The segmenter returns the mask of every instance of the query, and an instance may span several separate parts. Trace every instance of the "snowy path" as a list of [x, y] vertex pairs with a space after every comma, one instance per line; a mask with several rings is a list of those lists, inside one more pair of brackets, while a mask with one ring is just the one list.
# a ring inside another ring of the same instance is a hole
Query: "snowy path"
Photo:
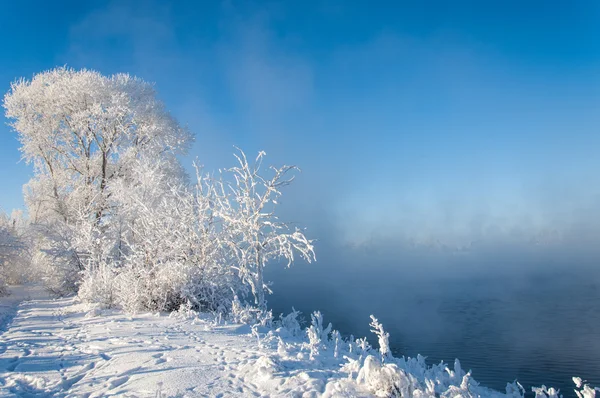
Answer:
[[[239, 368], [246, 368], [260, 357], [255, 339], [241, 333], [248, 333], [248, 328], [237, 326], [212, 326], [209, 322], [198, 320], [194, 322], [150, 314], [129, 317], [116, 311], [87, 312], [84, 304], [75, 304], [73, 298], [55, 299], [46, 298], [38, 287], [30, 291], [32, 298], [19, 304], [15, 317], [0, 337], [0, 397], [13, 396], [60, 396], [95, 397], [115, 395], [140, 397], [173, 396], [259, 396], [255, 386], [242, 380]], [[1, 299], [9, 305], [27, 294], [15, 288], [12, 298]]]

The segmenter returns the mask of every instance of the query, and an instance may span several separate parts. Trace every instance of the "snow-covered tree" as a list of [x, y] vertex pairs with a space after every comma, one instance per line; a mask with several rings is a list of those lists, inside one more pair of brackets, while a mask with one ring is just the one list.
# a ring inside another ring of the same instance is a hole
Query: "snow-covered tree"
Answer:
[[4, 99], [5, 115], [12, 120], [11, 126], [18, 132], [23, 158], [34, 166], [34, 177], [26, 186], [26, 202], [32, 223], [45, 226], [47, 231], [55, 231], [60, 222], [61, 237], [57, 243], [51, 235], [45, 238], [54, 242], [48, 248], [54, 259], [60, 255], [79, 270], [88, 268], [103, 256], [122, 245], [121, 216], [116, 212], [122, 208], [112, 200], [113, 185], [123, 182], [131, 186], [139, 182], [132, 179], [132, 169], [160, 159], [162, 180], [177, 181], [185, 176], [176, 156], [186, 151], [193, 137], [172, 118], [158, 99], [152, 85], [127, 74], [104, 76], [95, 71], [58, 68], [34, 76], [31, 80], [20, 80], [12, 84]]
[[77, 200], [91, 204], [92, 216], [99, 225], [109, 214], [108, 186], [112, 180], [127, 176], [134, 159], [141, 157], [160, 158], [163, 166], [173, 174], [179, 174], [182, 170], [174, 156], [185, 151], [191, 141], [191, 135], [176, 122], [157, 99], [152, 85], [130, 75], [122, 74], [107, 77], [93, 71], [58, 68], [35, 76], [31, 81], [21, 80], [13, 83], [4, 100], [7, 118], [13, 119], [12, 126], [19, 134], [23, 156], [29, 162], [33, 163], [39, 190], [49, 212], [67, 221], [78, 203], [69, 203]]
[[228, 170], [233, 174], [234, 181], [221, 185], [221, 195], [215, 196], [218, 203], [215, 209], [217, 216], [221, 218], [228, 237], [229, 247], [235, 259], [235, 268], [243, 282], [249, 285], [254, 296], [256, 305], [262, 309], [266, 308], [265, 292], [271, 291], [264, 280], [264, 268], [268, 262], [284, 258], [288, 267], [293, 263], [296, 253], [306, 261], [310, 262], [315, 259], [314, 246], [299, 228], [291, 229], [289, 225], [279, 220], [275, 212], [281, 193], [280, 189], [292, 182], [294, 177], [289, 177], [290, 172], [298, 169], [294, 166], [270, 167], [271, 177], [262, 176], [261, 164], [266, 152], [261, 151], [251, 166], [244, 153], [240, 150], [239, 155], [235, 155], [239, 165]]

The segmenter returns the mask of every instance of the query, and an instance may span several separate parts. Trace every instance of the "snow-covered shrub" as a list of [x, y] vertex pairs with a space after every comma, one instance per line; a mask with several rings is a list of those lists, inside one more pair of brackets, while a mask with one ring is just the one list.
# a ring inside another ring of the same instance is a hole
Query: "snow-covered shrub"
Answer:
[[[239, 283], [225, 257], [223, 240], [210, 208], [210, 199], [205, 191], [204, 181], [200, 180], [194, 191], [183, 186], [175, 186], [166, 191], [158, 192], [151, 186], [140, 184], [128, 192], [123, 199], [124, 205], [136, 218], [131, 223], [131, 237], [124, 239], [127, 249], [122, 256], [124, 264], [119, 276], [121, 291], [117, 294], [126, 301], [124, 307], [164, 311], [176, 310], [184, 302], [190, 301], [197, 310], [223, 312], [229, 310], [233, 297], [233, 291], [240, 290]], [[127, 287], [130, 283], [138, 289], [134, 293]], [[141, 181], [154, 179], [147, 176]]]
[[236, 323], [249, 324], [256, 324], [256, 319], [255, 308], [247, 304], [242, 304], [237, 295], [235, 295], [232, 303], [230, 315], [232, 322]]
[[230, 315], [231, 320], [235, 323], [239, 323], [267, 327], [273, 327], [273, 318], [272, 311], [268, 310], [268, 311], [246, 303], [242, 303], [236, 294], [232, 303]]
[[69, 295], [77, 292], [81, 281], [81, 272], [84, 271], [81, 254], [73, 247], [72, 240], [73, 231], [69, 226], [63, 223], [58, 222], [52, 225], [37, 224], [33, 228], [34, 237], [32, 247], [32, 268], [39, 272], [41, 279], [44, 283], [45, 287], [51, 292], [59, 296]]
[[415, 377], [402, 371], [396, 364], [382, 364], [379, 359], [369, 354], [365, 359], [362, 367], [359, 372], [356, 380], [358, 385], [362, 385], [378, 397], [412, 397], [417, 383]]
[[560, 398], [563, 396], [559, 395], [559, 390], [556, 389], [551, 387], [549, 388], [544, 385], [540, 386], [542, 387], [532, 387], [532, 392], [534, 392], [536, 398]]
[[172, 311], [178, 309], [180, 305], [186, 302], [184, 297], [178, 292], [182, 284], [182, 276], [178, 272], [176, 264], [161, 264], [161, 266], [138, 267], [136, 262], [127, 264], [120, 269], [118, 274], [115, 280], [117, 301], [122, 308], [128, 312], [135, 313], [143, 311]]
[[295, 166], [270, 167], [271, 177], [264, 176], [261, 167], [265, 152], [260, 151], [253, 164], [249, 163], [244, 152], [240, 150], [239, 155], [235, 155], [239, 165], [227, 170], [230, 174], [230, 180], [220, 180], [214, 182], [217, 193], [214, 197], [215, 201], [214, 215], [221, 220], [228, 244], [229, 252], [238, 276], [242, 282], [249, 287], [254, 297], [256, 306], [266, 310], [265, 292], [270, 293], [268, 285], [264, 280], [264, 268], [271, 260], [286, 259], [288, 268], [293, 262], [296, 254], [308, 262], [316, 260], [312, 240], [307, 239], [303, 232], [297, 228], [293, 230], [286, 224], [280, 221], [275, 213], [282, 188], [290, 184], [294, 177], [288, 177], [289, 173], [297, 169]]
[[[415, 358], [395, 358], [389, 349], [388, 336], [383, 327], [375, 318], [371, 317], [371, 330], [378, 338], [384, 340], [379, 342], [380, 348], [378, 352], [371, 347], [365, 338], [357, 339], [353, 344], [351, 340], [339, 345], [338, 357], [342, 357], [344, 362], [340, 364], [340, 371], [348, 376], [345, 381], [333, 381], [328, 384], [325, 396], [338, 396], [339, 392], [344, 391], [345, 396], [363, 395], [367, 392], [375, 396], [394, 397], [473, 397], [480, 396], [483, 391], [471, 377], [471, 374], [463, 371], [459, 361], [456, 359], [452, 370], [443, 362], [430, 366], [426, 365], [425, 358], [419, 355]], [[507, 386], [507, 396], [518, 397], [518, 382]], [[331, 336], [336, 336], [334, 331]]]
[[0, 295], [7, 293], [6, 284], [19, 284], [35, 279], [30, 266], [31, 249], [29, 232], [27, 220], [25, 220], [21, 211], [13, 211], [10, 216], [0, 212]]
[[579, 398], [595, 398], [596, 392], [600, 392], [600, 387], [593, 388], [588, 384], [578, 377], [573, 377], [572, 379], [576, 386], [575, 392]]
[[315, 311], [311, 316], [311, 325], [306, 330], [307, 335], [309, 340], [306, 346], [310, 353], [310, 359], [313, 360], [319, 355], [322, 349], [326, 348], [329, 341], [329, 335], [332, 329], [332, 325], [330, 322], [327, 327], [323, 329], [323, 316], [319, 311]]
[[[278, 392], [296, 392], [311, 396], [336, 397], [369, 397], [460, 398], [498, 397], [523, 398], [526, 392], [517, 381], [507, 384], [505, 394], [480, 386], [471, 376], [471, 372], [465, 372], [457, 358], [452, 366], [442, 362], [428, 366], [423, 356], [394, 358], [387, 341], [380, 342], [380, 347], [385, 346], [388, 350], [373, 349], [365, 339], [343, 340], [336, 331], [327, 332], [332, 327], [323, 328], [323, 317], [317, 312], [312, 315], [312, 322], [305, 330], [304, 338], [292, 337], [279, 320], [275, 323], [276, 329], [266, 332], [257, 325], [252, 328], [252, 333], [261, 348], [276, 351], [277, 355], [271, 354], [266, 362], [267, 368], [259, 372], [254, 364], [245, 370], [246, 376], [267, 379], [275, 378], [272, 385], [281, 387]], [[595, 398], [597, 391], [578, 378], [574, 378], [578, 398]], [[390, 339], [382, 325], [372, 316], [370, 325], [377, 338]], [[532, 389], [537, 396], [543, 398], [559, 397], [557, 389], [543, 387]], [[278, 363], [282, 364], [282, 374], [278, 376], [279, 368]]]
[[185, 320], [198, 319], [198, 312], [194, 310], [193, 304], [189, 300], [180, 305], [179, 309], [175, 311], [172, 311], [169, 317], [172, 317]]
[[113, 268], [106, 264], [101, 264], [99, 268], [84, 271], [81, 285], [79, 287], [78, 296], [84, 301], [98, 303], [103, 308], [111, 308], [116, 305], [115, 288], [115, 278], [116, 274]]
[[360, 354], [361, 357], [364, 357], [365, 354], [371, 351], [372, 348], [366, 337], [362, 337], [364, 338], [359, 338], [355, 340], [355, 345], [358, 350], [357, 350]]
[[[123, 217], [132, 219], [130, 236], [122, 237], [126, 250], [121, 250], [123, 267], [119, 271], [119, 286], [123, 289], [116, 295], [123, 300], [122, 306], [127, 309], [176, 310], [182, 302], [189, 300], [200, 310], [227, 312], [235, 305], [234, 295], [244, 296], [250, 291], [257, 293], [256, 287], [259, 279], [265, 290], [267, 285], [262, 279], [262, 270], [267, 261], [278, 256], [292, 256], [295, 250], [312, 252], [312, 247], [300, 232], [289, 235], [282, 231], [286, 224], [273, 222], [274, 216], [261, 214], [252, 216], [263, 220], [257, 225], [246, 219], [249, 204], [240, 207], [241, 196], [257, 193], [237, 187], [237, 191], [221, 179], [215, 179], [198, 171], [195, 186], [189, 187], [180, 185], [161, 190], [152, 182], [161, 179], [160, 168], [136, 167], [134, 177], [139, 183], [129, 189], [116, 189], [112, 199], [124, 206]], [[234, 317], [236, 322], [270, 324], [272, 317], [265, 307], [257, 304], [255, 308], [236, 308]], [[262, 240], [259, 258], [260, 266], [251, 266], [249, 241], [256, 226]], [[272, 188], [280, 185], [277, 179], [268, 183], [270, 195], [276, 195]], [[251, 178], [262, 178], [256, 173]], [[266, 208], [260, 206], [253, 211]], [[233, 174], [239, 179], [241, 174]]]
[[344, 355], [343, 358], [346, 362], [342, 363], [340, 366], [342, 372], [346, 373], [349, 379], [353, 379], [358, 376], [359, 371], [360, 372], [362, 364], [361, 362], [361, 358], [355, 358], [352, 356], [348, 356]]
[[301, 312], [296, 310], [292, 306], [292, 311], [287, 315], [280, 314], [279, 319], [276, 321], [274, 323], [275, 328], [282, 328], [288, 334], [293, 336], [297, 336], [302, 333], [302, 329], [299, 317], [301, 316]]
[[307, 328], [307, 334], [309, 341], [307, 345], [310, 353], [310, 359], [313, 360], [319, 355], [321, 347], [321, 341], [315, 327], [311, 325], [311, 326]]

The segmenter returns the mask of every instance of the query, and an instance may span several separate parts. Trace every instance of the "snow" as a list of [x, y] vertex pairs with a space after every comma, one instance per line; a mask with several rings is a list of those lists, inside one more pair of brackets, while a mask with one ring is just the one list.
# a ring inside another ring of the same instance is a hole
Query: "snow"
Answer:
[[[16, 396], [85, 396], [89, 397], [112, 396], [214, 396], [220, 393], [224, 396], [258, 396], [257, 388], [239, 377], [241, 368], [258, 360], [261, 355], [255, 339], [248, 335], [248, 327], [237, 325], [214, 325], [208, 317], [191, 320], [154, 314], [128, 316], [118, 311], [91, 309], [89, 305], [78, 303], [75, 298], [50, 299], [38, 288], [31, 292], [31, 298], [20, 304], [10, 325], [0, 338], [0, 397]], [[1, 299], [7, 307], [28, 295], [21, 288], [12, 288], [13, 296]]]
[[[241, 396], [304, 397], [363, 397], [400, 395], [418, 397], [520, 397], [524, 393], [517, 383], [508, 384], [506, 394], [477, 385], [469, 373], [464, 373], [457, 359], [452, 369], [443, 363], [428, 367], [422, 358], [393, 358], [386, 348], [381, 353], [371, 348], [366, 340], [343, 340], [330, 324], [325, 328], [321, 313], [313, 313], [311, 326], [303, 331], [298, 327], [296, 311], [270, 326], [230, 324], [213, 315], [196, 313], [183, 306], [180, 311], [169, 314], [152, 313], [128, 315], [118, 310], [107, 310], [81, 302], [76, 298], [51, 298], [39, 286], [12, 286], [12, 295], [0, 298], [3, 331], [0, 337], [0, 397], [97, 397], [112, 396], [135, 397], [218, 397]], [[597, 391], [578, 378], [573, 378], [580, 397], [594, 398]], [[532, 390], [539, 397], [558, 397], [556, 389], [543, 386]], [[379, 339], [386, 343], [388, 335], [374, 317], [372, 325]]]

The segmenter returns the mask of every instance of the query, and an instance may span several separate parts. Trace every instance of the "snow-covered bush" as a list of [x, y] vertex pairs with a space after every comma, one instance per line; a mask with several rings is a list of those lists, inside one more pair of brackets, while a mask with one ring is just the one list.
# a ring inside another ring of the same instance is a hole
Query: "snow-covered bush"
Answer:
[[46, 224], [37, 224], [32, 227], [32, 256], [31, 260], [32, 268], [38, 272], [46, 288], [51, 292], [59, 296], [69, 295], [77, 292], [81, 279], [81, 273], [83, 270], [82, 255], [72, 246], [72, 239], [73, 229], [68, 225], [61, 222], [57, 222], [52, 225]]
[[235, 295], [231, 306], [230, 315], [231, 322], [252, 325], [271, 327], [273, 323], [273, 317], [272, 312], [259, 308], [248, 303], [242, 303], [239, 299], [237, 295]]
[[595, 388], [592, 387], [580, 378], [578, 377], [573, 377], [572, 379], [578, 389], [574, 390], [579, 398], [595, 398], [596, 392], [600, 392], [600, 388], [597, 387]]
[[561, 398], [561, 395], [559, 395], [559, 390], [555, 389], [556, 388], [549, 387], [549, 388], [544, 385], [540, 386], [542, 387], [532, 387], [532, 390], [535, 395], [536, 398]]
[[[119, 213], [123, 220], [129, 220], [129, 234], [121, 234], [120, 265], [117, 272], [116, 295], [118, 303], [129, 311], [152, 310], [176, 310], [182, 302], [191, 301], [197, 310], [227, 312], [241, 302], [233, 300], [235, 295], [245, 296], [251, 290], [257, 298], [256, 281], [260, 280], [264, 289], [266, 285], [262, 279], [262, 270], [267, 261], [282, 256], [288, 256], [291, 262], [295, 250], [313, 252], [309, 242], [298, 230], [291, 235], [285, 232], [286, 224], [274, 221], [275, 215], [255, 214], [251, 217], [262, 219], [263, 225], [248, 221], [247, 209], [252, 205], [240, 206], [240, 195], [249, 195], [256, 191], [243, 192], [241, 188], [234, 188], [226, 180], [227, 173], [216, 179], [197, 170], [196, 183], [191, 187], [180, 185], [156, 184], [163, 178], [160, 167], [147, 166], [134, 168], [131, 178], [138, 182], [134, 186], [114, 184], [111, 199], [124, 208]], [[251, 308], [241, 304], [235, 308], [234, 318], [239, 322], [269, 324], [271, 319], [264, 305]], [[248, 248], [252, 234], [259, 234], [261, 248], [256, 250], [258, 267], [248, 255], [255, 249]], [[252, 178], [261, 179], [255, 167]], [[241, 177], [234, 171], [234, 180]], [[269, 187], [279, 186], [274, 181]]]
[[[389, 336], [376, 318], [372, 317], [370, 327], [380, 342], [378, 351], [371, 347], [366, 338], [356, 339], [353, 343], [354, 338], [344, 339], [335, 331], [331, 331], [331, 325], [324, 329], [322, 315], [316, 311], [312, 316], [312, 322], [305, 330], [305, 338], [299, 341], [291, 335], [282, 327], [269, 331], [261, 340], [262, 345], [277, 349], [278, 354], [286, 361], [289, 368], [308, 369], [315, 369], [315, 377], [325, 377], [325, 382], [320, 390], [324, 397], [359, 396], [404, 397], [447, 397], [452, 398], [465, 397], [495, 397], [506, 396], [514, 398], [522, 397], [524, 392], [521, 386], [516, 382], [507, 385], [506, 395], [481, 387], [472, 378], [470, 372], [464, 372], [459, 361], [455, 360], [453, 368], [442, 362], [430, 366], [425, 362], [425, 358], [419, 355], [415, 358], [396, 358], [392, 355], [389, 345]], [[296, 383], [304, 385], [309, 384], [307, 372], [298, 372], [281, 383], [292, 386]], [[586, 393], [594, 390], [587, 388]], [[287, 362], [296, 360], [296, 364]], [[303, 354], [308, 350], [308, 355]]]
[[281, 328], [285, 333], [289, 335], [296, 336], [300, 335], [302, 332], [300, 316], [301, 316], [301, 312], [296, 310], [292, 306], [292, 311], [287, 315], [280, 314], [279, 319], [274, 322], [274, 326], [278, 329]]
[[83, 301], [97, 303], [103, 308], [111, 308], [117, 304], [115, 295], [116, 291], [115, 286], [115, 281], [116, 273], [115, 269], [108, 264], [105, 263], [94, 269], [90, 269], [83, 271], [82, 275], [83, 275], [81, 284], [79, 287], [78, 295]]
[[233, 181], [218, 181], [216, 186], [218, 193], [215, 197], [216, 203], [214, 213], [221, 221], [235, 269], [243, 284], [249, 286], [254, 297], [256, 306], [266, 310], [265, 292], [271, 292], [264, 280], [264, 268], [272, 260], [285, 259], [289, 267], [297, 254], [306, 261], [310, 262], [315, 259], [314, 248], [311, 241], [297, 228], [292, 231], [287, 224], [279, 221], [275, 212], [282, 189], [293, 181], [294, 177], [287, 177], [291, 172], [298, 169], [294, 166], [270, 167], [271, 177], [263, 175], [261, 168], [265, 152], [260, 151], [253, 164], [249, 163], [243, 151], [239, 150], [239, 155], [235, 155], [239, 165], [227, 170], [231, 173]]
[[0, 212], [0, 295], [7, 293], [5, 284], [17, 284], [26, 282], [36, 278], [32, 273], [30, 265], [31, 250], [28, 224], [21, 211], [13, 211], [10, 216]]
[[370, 391], [379, 397], [412, 397], [414, 392], [417, 388], [417, 381], [413, 376], [404, 372], [395, 364], [384, 364], [378, 359], [372, 355], [368, 355], [365, 359], [362, 367], [359, 371], [356, 379], [357, 385], [363, 385]]
[[505, 390], [506, 391], [506, 395], [507, 397], [518, 398], [523, 398], [525, 394], [525, 390], [521, 384], [517, 381], [515, 379], [515, 381], [511, 383], [507, 383]]
[[213, 193], [200, 176], [197, 185], [191, 188], [181, 185], [157, 184], [164, 177], [159, 167], [137, 167], [136, 183], [133, 187], [125, 186], [115, 186], [113, 199], [122, 206], [121, 214], [128, 229], [128, 234], [121, 234], [123, 246], [119, 251], [121, 264], [118, 271], [117, 297], [121, 305], [129, 310], [148, 310], [175, 311], [182, 303], [189, 301], [200, 311], [225, 311], [229, 309], [233, 296], [232, 289], [237, 291], [239, 283], [225, 257], [222, 235], [213, 215], [209, 196]]

